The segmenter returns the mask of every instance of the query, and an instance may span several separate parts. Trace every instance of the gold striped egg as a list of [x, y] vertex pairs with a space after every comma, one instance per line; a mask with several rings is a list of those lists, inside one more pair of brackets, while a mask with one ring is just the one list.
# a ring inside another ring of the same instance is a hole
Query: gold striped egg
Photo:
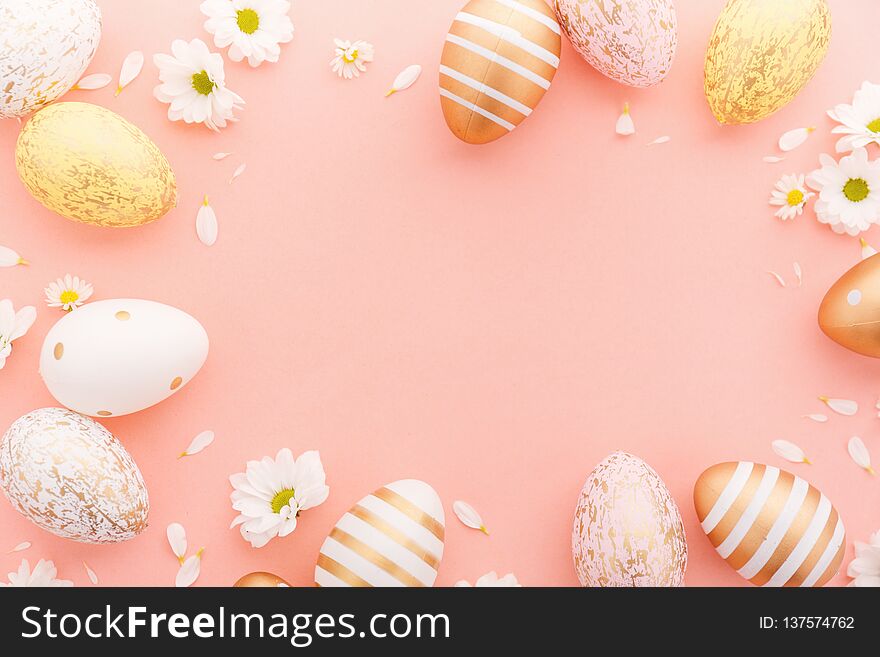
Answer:
[[439, 87], [442, 110], [448, 127], [459, 139], [472, 144], [486, 143], [504, 136], [531, 114], [549, 87], [558, 67], [561, 48], [561, 30], [551, 10], [542, 0], [470, 0], [456, 16], [447, 35], [441, 57]]
[[315, 571], [315, 584], [322, 587], [430, 587], [434, 584], [444, 548], [445, 520], [442, 502], [433, 488], [423, 481], [408, 479], [387, 484], [359, 501], [338, 521], [321, 547]]
[[717, 551], [741, 576], [759, 586], [823, 586], [838, 572], [845, 550], [845, 529], [838, 512], [824, 494], [801, 478], [772, 466], [748, 462], [729, 462], [715, 465], [704, 471], [695, 484], [694, 503], [702, 528]]
[[15, 152], [16, 167], [20, 178], [33, 197], [47, 208], [71, 220], [111, 227], [133, 227], [156, 220], [175, 207], [177, 194], [175, 178], [167, 159], [153, 142], [140, 129], [110, 110], [88, 103], [64, 102], [51, 105], [33, 115], [21, 130]]
[[728, 0], [713, 29], [705, 59], [705, 93], [710, 107], [717, 120], [723, 124], [740, 124], [756, 122], [774, 113], [789, 103], [812, 77], [826, 54], [831, 34], [831, 16], [825, 0]]

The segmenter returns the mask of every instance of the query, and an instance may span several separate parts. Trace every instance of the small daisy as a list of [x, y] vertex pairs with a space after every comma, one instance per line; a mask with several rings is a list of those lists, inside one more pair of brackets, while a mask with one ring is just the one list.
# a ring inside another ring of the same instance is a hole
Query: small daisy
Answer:
[[24, 306], [16, 312], [11, 300], [3, 298], [0, 302], [0, 370], [4, 367], [7, 359], [12, 351], [12, 342], [26, 334], [36, 319], [36, 309], [32, 306]]
[[856, 148], [864, 147], [871, 143], [880, 144], [880, 85], [865, 81], [859, 90], [855, 92], [852, 104], [839, 104], [827, 112], [828, 116], [842, 125], [834, 127], [832, 132], [845, 135], [838, 140], [836, 147], [838, 153], [848, 152]]
[[849, 586], [860, 587], [880, 587], [880, 530], [871, 536], [868, 543], [855, 542], [855, 558], [848, 564], [847, 575], [853, 579]]
[[46, 561], [41, 558], [32, 571], [31, 571], [28, 559], [23, 559], [17, 571], [8, 573], [9, 583], [0, 583], [0, 586], [13, 587], [72, 587], [73, 583], [68, 580], [64, 580], [56, 579], [57, 570], [52, 560]]
[[204, 24], [205, 30], [214, 36], [214, 45], [219, 48], [229, 47], [228, 56], [233, 62], [240, 62], [246, 57], [250, 66], [257, 67], [264, 61], [277, 62], [280, 54], [280, 44], [291, 41], [294, 29], [288, 14], [291, 4], [286, 0], [205, 0], [200, 6], [201, 12], [209, 17]]
[[154, 88], [154, 96], [161, 102], [169, 104], [168, 117], [171, 121], [183, 120], [187, 123], [203, 123], [212, 130], [217, 131], [226, 126], [226, 121], [237, 121], [233, 111], [243, 109], [244, 100], [225, 86], [225, 75], [222, 55], [211, 53], [206, 44], [199, 39], [194, 39], [188, 43], [179, 39], [172, 42], [171, 54], [155, 54], [153, 60], [159, 71], [159, 78], [162, 83]]
[[806, 201], [816, 194], [805, 189], [805, 175], [792, 175], [785, 175], [777, 182], [769, 200], [770, 205], [781, 206], [774, 215], [785, 221], [801, 215]]
[[346, 79], [350, 79], [354, 77], [359, 77], [360, 73], [366, 71], [366, 63], [373, 61], [374, 53], [374, 45], [362, 40], [358, 40], [353, 43], [347, 40], [334, 39], [335, 49], [335, 55], [330, 63], [333, 72]]
[[851, 154], [842, 158], [837, 162], [826, 154], [820, 155], [821, 168], [812, 172], [807, 179], [807, 184], [819, 193], [814, 206], [819, 221], [829, 225], [835, 233], [846, 233], [854, 236], [866, 230], [880, 219], [880, 160], [868, 162], [867, 151], [863, 148], [855, 148]]
[[231, 493], [232, 507], [241, 514], [233, 521], [231, 528], [241, 524], [240, 531], [243, 538], [257, 548], [264, 546], [273, 538], [286, 536], [295, 529], [300, 512], [322, 504], [329, 496], [329, 488], [325, 484], [325, 474], [318, 451], [307, 451], [295, 460], [290, 449], [284, 448], [279, 451], [275, 459], [264, 457], [261, 461], [248, 461], [246, 472], [230, 475], [230, 482], [235, 490]]
[[[500, 578], [495, 571], [490, 571], [478, 579], [474, 585], [476, 587], [521, 587], [514, 574], [510, 573]], [[465, 580], [459, 580], [454, 587], [471, 587], [471, 584]]]
[[47, 303], [49, 307], [59, 307], [66, 311], [71, 311], [83, 304], [93, 293], [93, 286], [76, 276], [66, 274], [63, 279], [59, 278], [44, 289]]

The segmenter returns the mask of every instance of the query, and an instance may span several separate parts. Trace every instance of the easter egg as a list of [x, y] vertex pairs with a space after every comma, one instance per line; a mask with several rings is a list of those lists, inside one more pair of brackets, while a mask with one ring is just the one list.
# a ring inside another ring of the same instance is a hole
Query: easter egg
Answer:
[[818, 490], [799, 477], [775, 467], [748, 462], [730, 462], [714, 465], [701, 474], [694, 487], [694, 504], [702, 528], [717, 551], [741, 576], [759, 586], [823, 586], [837, 573], [845, 550], [845, 530], [840, 516], [829, 500]]
[[43, 529], [62, 537], [85, 543], [113, 543], [131, 539], [146, 529], [149, 504], [146, 486], [137, 466], [120, 442], [108, 431], [94, 420], [61, 408], [41, 408], [17, 419], [0, 440], [0, 486], [15, 509]]
[[673, 0], [555, 0], [555, 8], [560, 24], [577, 52], [596, 69], [613, 80], [635, 87], [647, 87], [658, 83], [669, 73], [677, 48], [677, 18]]
[[82, 76], [95, 54], [101, 35], [101, 12], [93, 0], [0, 0], [0, 118], [21, 117], [64, 95]]
[[157, 220], [176, 205], [176, 182], [168, 161], [155, 144], [138, 128], [110, 110], [86, 103], [65, 102], [51, 105], [33, 115], [22, 129], [16, 145], [15, 160], [19, 177], [33, 197], [49, 209], [69, 219], [95, 225], [115, 227], [131, 227]]
[[359, 501], [338, 521], [322, 545], [315, 570], [315, 584], [322, 587], [430, 587], [434, 584], [444, 548], [445, 520], [442, 502], [432, 487], [420, 480], [406, 479], [387, 484]]
[[842, 346], [857, 353], [874, 357], [880, 357], [880, 253], [863, 260], [844, 274], [828, 291], [821, 302], [818, 314], [818, 320], [821, 330], [830, 338]]
[[704, 88], [710, 109], [721, 124], [739, 124], [756, 122], [774, 113], [789, 103], [811, 78], [824, 58], [830, 40], [831, 17], [825, 0], [728, 0], [714, 27], [706, 54]]
[[158, 302], [135, 299], [113, 299], [88, 303], [63, 316], [47, 333], [40, 353], [40, 373], [51, 394], [64, 406], [86, 415], [107, 417], [126, 415], [152, 406], [183, 388], [197, 373], [206, 359], [209, 345], [207, 334], [199, 322], [183, 311]]
[[441, 56], [439, 87], [442, 111], [448, 127], [459, 139], [472, 144], [486, 143], [504, 136], [530, 115], [549, 87], [558, 66], [561, 47], [561, 31], [552, 12], [542, 0], [470, 0], [456, 16], [447, 35]]
[[276, 575], [266, 572], [259, 571], [247, 574], [238, 579], [233, 586], [237, 588], [248, 588], [252, 587], [261, 588], [291, 587], [286, 581]]
[[683, 585], [688, 553], [684, 526], [677, 506], [659, 475], [641, 459], [623, 452], [616, 452], [604, 459], [589, 475], [580, 494], [575, 513], [572, 537], [572, 547], [575, 569], [582, 585], [593, 587], [675, 587]]

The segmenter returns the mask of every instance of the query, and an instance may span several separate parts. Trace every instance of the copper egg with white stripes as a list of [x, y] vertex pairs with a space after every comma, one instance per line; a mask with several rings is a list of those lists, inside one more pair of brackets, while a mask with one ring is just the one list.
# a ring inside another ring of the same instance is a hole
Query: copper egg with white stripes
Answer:
[[824, 494], [800, 477], [772, 466], [749, 462], [728, 462], [712, 466], [699, 476], [694, 489], [694, 504], [702, 528], [717, 551], [742, 577], [759, 586], [811, 587], [824, 585], [838, 572], [846, 547], [844, 526], [838, 512]]
[[440, 62], [439, 90], [444, 117], [450, 129], [459, 139], [471, 144], [483, 144], [504, 136], [531, 114], [549, 87], [558, 67], [561, 48], [561, 29], [551, 9], [543, 0], [470, 0], [456, 16], [447, 35]]
[[430, 587], [434, 584], [443, 552], [445, 532], [445, 517], [441, 499], [431, 486], [421, 480], [407, 479], [387, 484], [359, 501], [338, 521], [321, 547], [315, 571], [315, 584], [321, 587]]

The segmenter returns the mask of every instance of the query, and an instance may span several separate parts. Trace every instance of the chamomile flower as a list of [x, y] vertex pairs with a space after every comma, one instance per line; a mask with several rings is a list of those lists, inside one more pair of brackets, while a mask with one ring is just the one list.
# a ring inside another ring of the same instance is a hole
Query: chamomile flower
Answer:
[[12, 341], [24, 336], [33, 324], [36, 318], [36, 309], [32, 306], [24, 306], [16, 312], [11, 300], [4, 299], [0, 301], [0, 370], [4, 367], [7, 359], [12, 351]]
[[280, 44], [291, 41], [294, 29], [288, 14], [291, 4], [286, 0], [205, 0], [200, 6], [201, 11], [208, 17], [203, 26], [214, 38], [214, 45], [219, 48], [229, 48], [227, 53], [231, 61], [239, 62], [246, 58], [251, 67], [257, 67], [264, 61], [277, 62], [280, 54]]
[[226, 126], [226, 121], [237, 121], [233, 111], [243, 109], [244, 100], [225, 86], [225, 76], [223, 60], [220, 54], [210, 52], [206, 44], [198, 38], [188, 42], [179, 39], [172, 42], [171, 54], [155, 54], [153, 60], [159, 71], [160, 84], [154, 88], [154, 96], [161, 102], [169, 104], [168, 118], [173, 121], [183, 120], [187, 123], [203, 123], [212, 130], [217, 131]]
[[50, 283], [44, 290], [48, 307], [59, 307], [66, 311], [71, 311], [83, 304], [93, 293], [93, 286], [76, 276], [67, 275]]
[[826, 154], [820, 155], [821, 168], [812, 172], [807, 179], [807, 184], [818, 192], [818, 197], [814, 206], [819, 221], [829, 225], [834, 232], [855, 235], [866, 230], [880, 219], [880, 160], [869, 161], [865, 148], [855, 148], [851, 154], [842, 158], [837, 162]]
[[333, 72], [337, 73], [340, 78], [351, 79], [366, 71], [366, 63], [373, 61], [374, 53], [374, 48], [372, 44], [362, 40], [351, 42], [347, 40], [334, 39], [335, 55], [330, 64]]
[[855, 542], [855, 558], [848, 564], [847, 575], [853, 579], [849, 586], [860, 587], [880, 587], [880, 530], [871, 536], [868, 543]]
[[840, 153], [847, 152], [857, 148], [864, 147], [871, 143], [880, 144], [880, 85], [865, 81], [859, 90], [855, 92], [852, 104], [839, 104], [827, 112], [828, 116], [842, 125], [834, 127], [832, 133], [843, 134], [836, 144], [836, 151]]
[[28, 559], [23, 559], [17, 571], [8, 573], [9, 584], [0, 583], [0, 586], [13, 587], [72, 587], [73, 583], [68, 580], [63, 580], [57, 579], [57, 570], [53, 561], [46, 561], [41, 558], [32, 571], [31, 571]]
[[[499, 578], [495, 571], [490, 571], [476, 580], [474, 587], [522, 587], [515, 575], [511, 573]], [[465, 580], [459, 580], [454, 587], [471, 587], [471, 584]]]
[[805, 175], [785, 175], [777, 182], [769, 200], [770, 205], [780, 206], [774, 215], [784, 221], [791, 219], [802, 214], [806, 201], [816, 194], [807, 190], [805, 186]]

